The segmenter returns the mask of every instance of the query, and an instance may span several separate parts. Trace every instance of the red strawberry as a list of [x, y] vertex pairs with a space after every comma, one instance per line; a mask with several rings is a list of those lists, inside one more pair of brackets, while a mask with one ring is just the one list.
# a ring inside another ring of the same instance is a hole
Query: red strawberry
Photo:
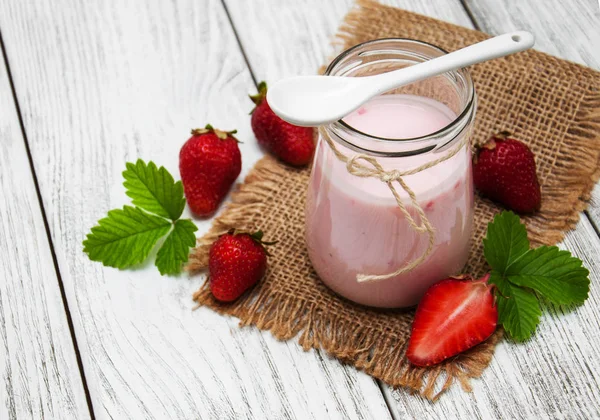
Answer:
[[435, 284], [428, 289], [418, 306], [413, 323], [412, 330], [407, 352], [407, 359], [416, 366], [428, 366], [436, 364], [448, 358], [466, 350], [484, 341], [495, 331], [498, 317], [497, 309], [492, 291], [492, 286], [487, 284], [489, 274], [478, 280], [473, 280], [469, 277], [464, 279], [459, 277], [445, 279]]
[[541, 194], [540, 185], [536, 173], [536, 166], [534, 156], [530, 149], [520, 141], [510, 138], [508, 132], [502, 132], [494, 136], [478, 149], [474, 158], [473, 174], [475, 186], [481, 194], [519, 213], [531, 213], [540, 209], [541, 202]]
[[238, 146], [238, 140], [232, 135], [237, 131], [225, 132], [214, 128], [209, 124], [203, 129], [192, 129], [192, 136], [183, 146], [180, 151], [179, 160], [180, 175], [182, 180], [187, 201], [192, 211], [199, 216], [208, 216], [214, 213], [240, 173], [241, 169], [241, 156]]
[[267, 252], [264, 245], [270, 245], [275, 242], [262, 242], [263, 234], [261, 230], [252, 234], [230, 230], [229, 232], [221, 236], [212, 246], [209, 252], [209, 286], [214, 297], [219, 301], [228, 302], [234, 301], [255, 284], [264, 276], [267, 265]]
[[251, 95], [250, 97], [256, 106], [252, 112], [251, 125], [259, 144], [286, 163], [297, 166], [309, 164], [314, 152], [313, 129], [309, 127], [301, 127], [293, 125], [279, 118], [271, 109], [266, 98], [267, 90], [267, 86], [265, 82], [261, 82], [258, 87], [259, 91], [257, 95]]

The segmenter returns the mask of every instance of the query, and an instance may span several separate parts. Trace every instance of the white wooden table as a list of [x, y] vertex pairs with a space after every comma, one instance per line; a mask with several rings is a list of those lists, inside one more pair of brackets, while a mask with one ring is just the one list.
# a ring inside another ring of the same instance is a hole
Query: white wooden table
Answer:
[[[206, 309], [192, 311], [191, 295], [202, 283], [203, 277], [161, 277], [152, 266], [134, 271], [116, 271], [88, 261], [80, 243], [91, 226], [110, 209], [126, 203], [120, 174], [126, 161], [150, 158], [177, 174], [178, 151], [190, 128], [209, 122], [221, 128], [237, 128], [242, 141], [243, 177], [261, 156], [250, 129], [248, 92], [253, 92], [257, 81], [315, 72], [331, 53], [330, 40], [353, 0], [186, 0], [158, 1], [0, 0], [0, 27], [3, 57], [0, 69], [0, 419], [167, 418], [345, 419], [460, 418], [588, 418], [600, 417], [600, 235], [600, 190], [597, 186], [591, 206], [561, 245], [582, 258], [591, 272], [591, 296], [584, 306], [565, 313], [546, 311], [534, 339], [520, 345], [501, 343], [491, 365], [469, 395], [456, 386], [434, 404], [400, 390], [396, 391], [318, 351], [303, 352], [294, 341], [280, 342], [253, 328], [238, 328], [236, 320], [222, 317]], [[530, 30], [537, 36], [537, 49], [600, 69], [600, 12], [597, 0], [386, 0], [390, 4], [493, 34], [518, 29]], [[200, 233], [208, 229], [209, 221], [200, 223]]]

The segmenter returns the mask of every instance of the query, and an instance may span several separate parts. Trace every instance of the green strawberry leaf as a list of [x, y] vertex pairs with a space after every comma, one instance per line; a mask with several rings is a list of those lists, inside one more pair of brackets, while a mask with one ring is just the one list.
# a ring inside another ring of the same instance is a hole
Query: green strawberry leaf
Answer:
[[488, 224], [487, 234], [483, 241], [484, 247], [484, 255], [488, 263], [492, 269], [504, 274], [507, 268], [528, 251], [530, 246], [525, 226], [520, 222], [520, 218], [512, 212], [504, 211], [494, 217], [494, 220]]
[[135, 164], [131, 163], [126, 164], [126, 169], [123, 173], [125, 180], [126, 194], [132, 199], [132, 203], [151, 213], [176, 221], [181, 215], [185, 206], [185, 199], [183, 195], [183, 187], [181, 181], [175, 182], [170, 173], [163, 167], [158, 168], [152, 161], [146, 164], [143, 160], [139, 159]]
[[515, 341], [524, 341], [530, 338], [539, 323], [541, 312], [537, 298], [533, 292], [515, 285], [506, 280], [498, 272], [492, 271], [489, 282], [497, 286], [496, 300], [498, 307], [498, 323], [503, 325], [505, 329]]
[[121, 209], [109, 211], [108, 216], [100, 220], [97, 226], [93, 227], [83, 242], [84, 250], [91, 260], [101, 262], [106, 266], [123, 269], [142, 262], [147, 258], [157, 241], [170, 230], [172, 223], [165, 219], [148, 213], [136, 207], [126, 206]]
[[556, 304], [575, 304], [585, 302], [589, 293], [589, 271], [582, 266], [582, 261], [574, 257], [567, 251], [560, 250], [556, 247], [544, 246], [530, 250], [525, 227], [514, 213], [505, 211], [495, 217], [488, 227], [488, 231], [484, 243], [484, 254], [492, 270], [489, 283], [496, 285], [496, 299], [498, 307], [499, 322], [515, 340], [520, 341], [528, 339], [537, 327], [541, 313], [537, 293]]
[[509, 281], [515, 285], [534, 289], [547, 299], [556, 304], [577, 304], [582, 303], [587, 299], [589, 290], [589, 271], [582, 265], [582, 261], [577, 258], [571, 256], [570, 252], [555, 247], [544, 246], [530, 250], [510, 266], [505, 273]]
[[182, 264], [188, 261], [189, 249], [195, 245], [196, 239], [194, 232], [197, 232], [197, 227], [188, 219], [182, 219], [175, 222], [173, 230], [169, 234], [158, 252], [155, 264], [162, 275], [167, 274], [175, 274], [180, 272]]
[[83, 241], [84, 250], [92, 261], [101, 261], [104, 265], [123, 269], [145, 261], [158, 241], [168, 233], [167, 237], [158, 252], [155, 263], [161, 274], [173, 274], [180, 271], [183, 263], [188, 260], [189, 248], [194, 246], [196, 239], [194, 233], [197, 229], [192, 220], [179, 220], [186, 202], [181, 181], [175, 182], [171, 174], [163, 167], [158, 168], [153, 162], [146, 163], [140, 159], [135, 164], [127, 163], [124, 173], [126, 192], [136, 207], [126, 206], [121, 209], [109, 211], [108, 217], [101, 219]]

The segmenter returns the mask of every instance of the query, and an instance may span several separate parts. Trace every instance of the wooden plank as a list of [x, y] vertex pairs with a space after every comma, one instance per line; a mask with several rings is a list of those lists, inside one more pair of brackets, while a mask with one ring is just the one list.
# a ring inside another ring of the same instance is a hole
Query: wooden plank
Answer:
[[[600, 338], [595, 327], [598, 323], [599, 275], [593, 274], [591, 298], [583, 307], [566, 314], [550, 311], [544, 318], [536, 337], [526, 344], [518, 345], [505, 341], [500, 344], [492, 363], [482, 379], [474, 382], [474, 393], [466, 394], [457, 386], [433, 405], [402, 390], [393, 391], [388, 387], [383, 387], [396, 418], [550, 418], [562, 416], [590, 418], [598, 415], [598, 409], [593, 402], [598, 400], [598, 346]], [[225, 0], [251, 66], [258, 79], [276, 80], [290, 75], [314, 73], [316, 67], [323, 63], [331, 50], [325, 50], [339, 23], [330, 23], [330, 15], [340, 19], [352, 4], [348, 1], [340, 0], [324, 4], [316, 0], [286, 3], [286, 7], [273, 10], [266, 1], [256, 0], [240, 2]], [[473, 27], [460, 1], [420, 2], [404, 0], [389, 0], [385, 3], [469, 27]], [[570, 232], [562, 246], [576, 253], [594, 273], [598, 273], [598, 262], [593, 258], [600, 253], [600, 244], [589, 221], [584, 216], [576, 231]]]
[[[336, 49], [332, 44], [334, 35], [343, 18], [353, 5], [355, 0], [339, 0], [323, 2], [316, 0], [306, 0], [300, 1], [288, 0], [281, 2], [276, 9], [271, 0], [225, 0], [228, 9], [256, 80], [275, 81], [282, 78], [297, 75], [315, 73], [320, 66], [327, 63]], [[386, 0], [381, 2], [393, 5], [402, 4], [403, 8], [423, 14], [432, 14], [436, 13], [455, 23], [469, 25], [470, 21], [459, 2], [439, 0], [431, 1], [424, 0], [399, 2], [394, 0]]]
[[480, 29], [490, 34], [498, 34], [517, 30], [526, 30], [532, 32], [536, 37], [535, 49], [562, 58], [600, 70], [600, 56], [597, 45], [600, 40], [600, 7], [597, 1], [583, 0], [571, 0], [567, 2], [559, 0], [535, 0], [523, 1], [501, 0], [464, 0], [467, 6]]
[[0, 419], [33, 418], [64, 418], [81, 419], [90, 418], [73, 344], [45, 229], [40, 206], [33, 179], [4, 61], [0, 63], [0, 166], [0, 189], [2, 196], [0, 203], [0, 413]]
[[[600, 42], [600, 4], [593, 0], [574, 0], [566, 2], [559, 0], [514, 1], [508, 0], [466, 0], [467, 5], [478, 25], [486, 32], [493, 34], [497, 34], [518, 29], [528, 30], [536, 36], [536, 49], [595, 69], [600, 71], [600, 54], [598, 46]], [[600, 184], [597, 184], [592, 194], [592, 200], [587, 212], [598, 229], [600, 225]]]
[[[155, 160], [176, 175], [179, 146], [186, 140], [190, 128], [210, 122], [219, 128], [239, 128], [244, 176], [261, 154], [252, 136], [248, 116], [251, 105], [246, 95], [254, 87], [221, 3], [217, 0], [157, 2], [90, 2], [66, 1], [58, 8], [53, 1], [0, 3], [0, 20], [11, 65], [46, 209], [95, 411], [97, 418], [389, 418], [389, 412], [376, 381], [315, 352], [304, 353], [294, 342], [280, 342], [251, 328], [238, 329], [236, 320], [224, 318], [206, 309], [192, 310], [191, 294], [202, 284], [202, 277], [161, 278], [154, 267], [147, 265], [131, 271], [112, 270], [89, 261], [82, 251], [81, 242], [89, 228], [110, 209], [127, 202], [120, 183], [124, 162], [140, 158]], [[199, 222], [200, 234], [208, 228], [210, 221]]]

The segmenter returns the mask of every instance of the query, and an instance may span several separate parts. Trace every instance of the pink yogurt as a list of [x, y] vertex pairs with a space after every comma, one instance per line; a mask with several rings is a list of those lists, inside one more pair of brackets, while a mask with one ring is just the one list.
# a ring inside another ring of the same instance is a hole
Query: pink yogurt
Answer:
[[[337, 160], [326, 143], [319, 140], [307, 196], [306, 221], [306, 240], [311, 261], [322, 281], [337, 293], [355, 302], [376, 307], [408, 307], [416, 305], [428, 287], [437, 281], [460, 272], [467, 259], [473, 212], [473, 195], [470, 152], [466, 146], [454, 157], [422, 172], [403, 178], [415, 193], [429, 220], [436, 230], [435, 248], [426, 261], [411, 272], [389, 279], [364, 283], [356, 282], [357, 274], [388, 274], [418, 257], [427, 249], [428, 237], [413, 230], [402, 215], [387, 185], [377, 179], [359, 178], [348, 173], [344, 164]], [[377, 97], [343, 120], [354, 129], [373, 136], [395, 139], [412, 138], [428, 135], [448, 125], [456, 116], [448, 107], [432, 99], [410, 95], [398, 94]], [[409, 157], [377, 158], [386, 169], [406, 170], [443, 156], [444, 152], [436, 154], [427, 153]], [[409, 203], [409, 196], [398, 187], [403, 203]], [[340, 145], [339, 149], [348, 156], [357, 153]], [[416, 211], [409, 206], [409, 210], [414, 216]]]

